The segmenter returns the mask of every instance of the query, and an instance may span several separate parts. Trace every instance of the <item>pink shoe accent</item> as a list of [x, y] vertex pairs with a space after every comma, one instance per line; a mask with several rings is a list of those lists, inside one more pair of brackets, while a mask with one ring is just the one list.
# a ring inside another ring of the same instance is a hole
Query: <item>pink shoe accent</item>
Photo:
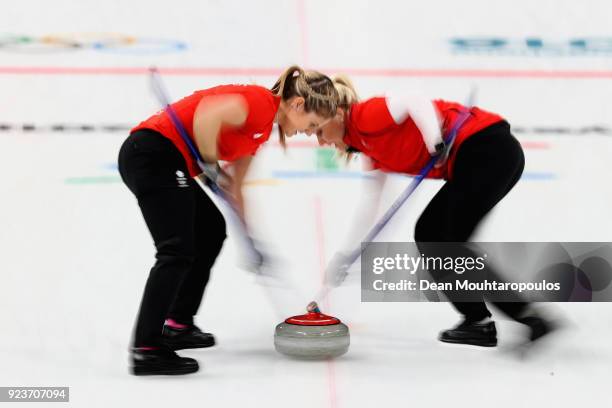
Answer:
[[147, 351], [157, 350], [159, 349], [158, 347], [142, 346], [141, 347], [137, 347], [138, 350]]
[[167, 318], [164, 324], [172, 328], [179, 329], [184, 329], [190, 327], [187, 325], [179, 323], [174, 320], [170, 318]]

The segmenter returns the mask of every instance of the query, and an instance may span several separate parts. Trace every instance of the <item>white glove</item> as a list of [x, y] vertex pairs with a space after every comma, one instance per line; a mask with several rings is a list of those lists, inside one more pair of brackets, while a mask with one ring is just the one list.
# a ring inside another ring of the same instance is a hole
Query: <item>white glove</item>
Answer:
[[262, 244], [249, 237], [244, 237], [244, 240], [251, 241], [248, 243], [243, 241], [241, 250], [242, 254], [241, 261], [242, 266], [247, 270], [256, 274], [264, 274], [267, 267], [271, 265], [271, 257], [266, 252], [262, 250]]
[[332, 258], [325, 270], [325, 283], [327, 286], [334, 287], [340, 286], [345, 280], [348, 274], [348, 271], [351, 265], [349, 258], [347, 253], [337, 252]]

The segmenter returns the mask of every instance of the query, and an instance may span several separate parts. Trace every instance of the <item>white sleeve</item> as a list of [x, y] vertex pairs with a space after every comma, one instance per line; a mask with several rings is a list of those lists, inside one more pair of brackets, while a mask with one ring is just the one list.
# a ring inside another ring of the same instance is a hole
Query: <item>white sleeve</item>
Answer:
[[410, 117], [415, 123], [421, 133], [427, 149], [431, 155], [435, 155], [437, 152], [436, 146], [443, 142], [441, 130], [441, 122], [439, 114], [433, 102], [427, 98], [417, 94], [410, 95], [406, 94], [401, 96], [386, 96], [386, 101], [389, 112], [397, 124], [402, 123]]

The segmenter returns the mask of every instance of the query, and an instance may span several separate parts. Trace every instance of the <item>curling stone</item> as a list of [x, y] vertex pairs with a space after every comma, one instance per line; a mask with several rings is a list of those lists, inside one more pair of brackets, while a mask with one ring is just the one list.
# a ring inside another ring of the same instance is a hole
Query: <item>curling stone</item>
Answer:
[[321, 313], [315, 302], [310, 302], [307, 314], [290, 317], [276, 326], [274, 338], [275, 349], [282, 354], [302, 359], [325, 359], [337, 357], [347, 352], [350, 344], [349, 328], [337, 318]]

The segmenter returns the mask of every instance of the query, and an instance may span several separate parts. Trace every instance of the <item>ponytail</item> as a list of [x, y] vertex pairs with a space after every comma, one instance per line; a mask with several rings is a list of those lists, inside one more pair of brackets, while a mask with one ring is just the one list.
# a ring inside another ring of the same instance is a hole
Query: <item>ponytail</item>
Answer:
[[338, 106], [343, 109], [348, 110], [352, 104], [356, 103], [360, 100], [353, 84], [349, 77], [343, 74], [339, 74], [334, 77], [333, 80], [334, 85], [338, 94]]
[[[343, 74], [339, 74], [333, 77], [334, 86], [338, 93], [338, 107], [348, 112], [351, 106], [359, 101], [359, 98], [356, 90], [352, 82], [349, 77]], [[345, 164], [348, 164], [352, 158], [355, 151], [350, 149], [340, 155], [344, 157]]]
[[[284, 101], [291, 97], [286, 96], [290, 87], [286, 86], [287, 82], [291, 83], [297, 72], [297, 77], [301, 77], [305, 74], [303, 69], [296, 65], [294, 65], [286, 69], [273, 86], [271, 90], [275, 95], [280, 96]], [[286, 80], [291, 79], [288, 81]]]

